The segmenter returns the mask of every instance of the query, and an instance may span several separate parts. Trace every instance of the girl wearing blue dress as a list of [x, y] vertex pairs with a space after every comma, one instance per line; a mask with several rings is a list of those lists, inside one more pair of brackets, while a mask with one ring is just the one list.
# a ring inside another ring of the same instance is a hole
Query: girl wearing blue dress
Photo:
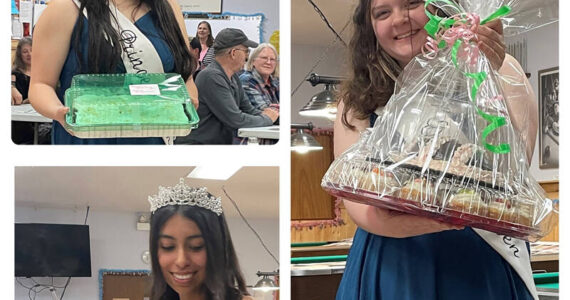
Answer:
[[[336, 296], [337, 300], [367, 299], [398, 300], [480, 300], [533, 299], [532, 287], [528, 287], [511, 265], [471, 228], [455, 226], [428, 218], [406, 214], [350, 201], [344, 201], [348, 213], [358, 226], [348, 257], [344, 274]], [[423, 28], [429, 18], [425, 15], [424, 1], [412, 0], [360, 0], [353, 16], [353, 35], [350, 42], [350, 76], [341, 91], [334, 131], [335, 156], [338, 156], [359, 139], [360, 132], [372, 126], [376, 110], [385, 106], [393, 92], [396, 78], [413, 57], [421, 53], [422, 45], [426, 42], [427, 34]], [[501, 20], [496, 20], [478, 28], [479, 46], [496, 70], [505, 78], [511, 78], [525, 84], [503, 86], [512, 123], [526, 142], [528, 160], [532, 156], [537, 129], [537, 107], [532, 89], [516, 59], [505, 54]], [[515, 102], [509, 99], [508, 95], [518, 95]]]
[[[77, 4], [70, 0], [51, 0], [34, 29], [34, 49], [32, 57], [33, 64], [30, 87], [30, 102], [39, 113], [54, 120], [52, 135], [52, 143], [57, 144], [164, 144], [162, 138], [126, 138], [82, 139], [74, 137], [72, 132], [67, 132], [63, 126], [68, 109], [63, 104], [65, 90], [70, 86], [72, 77], [77, 74], [125, 73], [126, 69], [121, 58], [120, 36], [111, 24], [112, 15], [109, 6], [109, 1], [125, 16], [148, 38], [158, 54], [164, 71], [182, 74], [192, 100], [197, 107], [198, 92], [191, 75], [196, 67], [196, 59], [190, 54], [186, 30], [180, 7], [176, 0], [80, 0]], [[82, 13], [87, 11], [88, 19]]]

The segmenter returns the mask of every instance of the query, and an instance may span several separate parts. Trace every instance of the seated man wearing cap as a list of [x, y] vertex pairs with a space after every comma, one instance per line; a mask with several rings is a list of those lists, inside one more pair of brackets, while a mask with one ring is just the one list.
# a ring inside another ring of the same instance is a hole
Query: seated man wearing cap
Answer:
[[250, 40], [241, 30], [232, 28], [225, 28], [218, 33], [213, 44], [216, 60], [199, 73], [195, 81], [199, 92], [199, 104], [197, 112], [200, 118], [199, 126], [186, 137], [179, 137], [175, 139], [175, 144], [232, 144], [233, 138], [238, 128], [269, 126], [275, 122], [279, 115], [277, 111], [271, 108], [260, 110], [253, 107], [246, 96], [237, 73], [243, 68], [249, 53], [249, 47], [255, 48], [258, 44]]

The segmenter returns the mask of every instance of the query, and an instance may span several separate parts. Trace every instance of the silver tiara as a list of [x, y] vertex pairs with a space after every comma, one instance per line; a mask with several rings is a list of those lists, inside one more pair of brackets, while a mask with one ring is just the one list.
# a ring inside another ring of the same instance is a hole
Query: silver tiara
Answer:
[[151, 206], [150, 212], [153, 213], [160, 208], [169, 205], [183, 205], [196, 206], [208, 209], [219, 216], [222, 212], [221, 198], [213, 196], [207, 192], [207, 188], [205, 187], [194, 188], [186, 185], [181, 177], [179, 183], [173, 187], [167, 187], [159, 186], [159, 190], [158, 195], [150, 196], [147, 198]]

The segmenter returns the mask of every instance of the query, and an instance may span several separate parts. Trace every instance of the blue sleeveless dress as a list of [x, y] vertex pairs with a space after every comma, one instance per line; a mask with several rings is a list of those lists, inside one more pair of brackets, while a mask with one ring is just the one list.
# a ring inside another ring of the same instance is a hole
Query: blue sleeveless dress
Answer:
[[388, 300], [533, 300], [525, 284], [511, 266], [474, 231], [468, 227], [463, 230], [452, 230], [400, 239], [374, 235], [360, 228], [356, 231], [346, 264], [345, 270], [336, 296], [336, 300], [367, 300], [371, 299]]
[[[151, 10], [149, 12], [137, 20], [134, 24], [150, 41], [153, 45], [158, 53], [163, 65], [164, 72], [172, 72], [174, 69], [174, 60], [171, 52], [164, 38], [161, 30], [155, 26], [156, 15]], [[52, 144], [155, 144], [164, 144], [163, 139], [158, 137], [148, 138], [111, 138], [83, 139], [72, 136], [66, 132], [59, 122], [53, 121]], [[73, 75], [80, 74], [77, 56], [73, 41], [75, 37], [72, 36], [69, 52], [60, 75], [60, 86], [56, 91], [58, 97], [63, 104], [64, 100], [64, 93], [70, 86]], [[88, 21], [82, 14], [83, 28], [81, 34], [81, 52], [83, 55], [81, 62], [83, 70], [87, 70], [88, 52]], [[117, 68], [116, 73], [127, 73], [121, 60]]]

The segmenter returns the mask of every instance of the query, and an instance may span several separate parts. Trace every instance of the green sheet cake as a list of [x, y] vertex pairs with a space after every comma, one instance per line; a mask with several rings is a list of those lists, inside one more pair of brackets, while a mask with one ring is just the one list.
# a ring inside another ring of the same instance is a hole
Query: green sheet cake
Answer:
[[82, 125], [119, 124], [125, 124], [135, 122], [147, 124], [188, 124], [188, 117], [185, 113], [183, 103], [179, 101], [164, 100], [158, 99], [152, 96], [140, 96], [139, 99], [134, 100], [129, 96], [124, 95], [112, 96], [84, 95], [75, 99], [74, 109], [75, 113], [75, 123]]
[[65, 93], [65, 103], [70, 109], [66, 116], [67, 126], [76, 136], [84, 138], [111, 137], [149, 137], [182, 136], [189, 134], [191, 129], [196, 127], [199, 120], [194, 107], [191, 102], [183, 80], [179, 74], [106, 74], [96, 75], [87, 74], [74, 76], [71, 86]]

